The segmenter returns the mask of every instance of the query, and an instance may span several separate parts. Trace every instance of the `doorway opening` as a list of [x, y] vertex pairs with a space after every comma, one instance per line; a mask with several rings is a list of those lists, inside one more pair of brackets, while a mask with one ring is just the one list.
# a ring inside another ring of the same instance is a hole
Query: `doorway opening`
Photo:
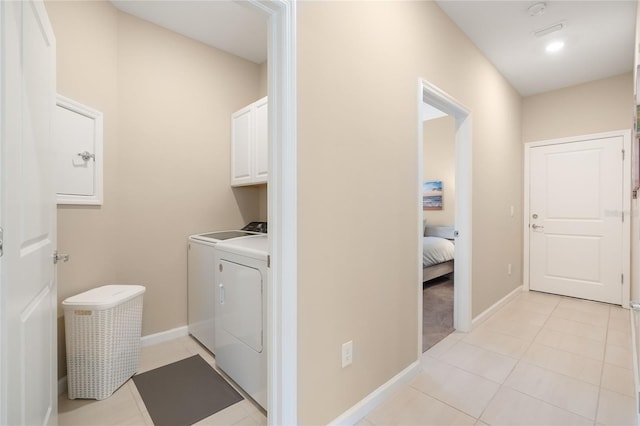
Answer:
[[426, 103], [423, 109], [423, 170], [423, 232], [422, 236], [423, 286], [423, 331], [422, 352], [426, 351], [454, 331], [453, 322], [454, 287], [454, 269], [455, 247], [454, 241], [455, 219], [455, 121], [453, 117]]
[[[425, 80], [419, 80], [419, 110], [420, 114], [419, 125], [418, 157], [419, 165], [418, 225], [420, 258], [424, 258], [425, 252], [423, 245], [425, 233], [440, 235], [446, 240], [454, 240], [454, 259], [451, 272], [443, 263], [440, 271], [435, 273], [435, 277], [445, 277], [452, 272], [455, 279], [453, 290], [453, 329], [461, 331], [471, 331], [471, 276], [472, 254], [471, 250], [472, 236], [471, 222], [472, 214], [471, 184], [472, 180], [471, 147], [471, 114], [468, 108], [440, 89]], [[442, 180], [436, 180], [428, 189], [436, 188], [436, 193], [425, 193], [425, 177], [431, 173], [425, 167], [425, 157], [429, 155], [424, 146], [425, 136], [429, 141], [429, 129], [424, 126], [432, 126], [426, 122], [433, 121], [435, 124], [438, 119], [446, 128], [447, 122], [455, 128], [449, 130], [454, 135], [453, 166], [455, 170], [452, 174], [455, 185], [455, 195], [452, 199], [454, 205], [453, 212], [443, 213], [441, 218], [444, 227], [426, 230], [429, 223], [428, 214], [424, 215], [427, 219], [426, 226], [423, 220], [424, 207], [430, 208], [438, 204], [438, 200], [429, 197], [438, 196], [437, 192], [439, 188], [441, 198], [444, 190]], [[434, 277], [426, 268], [419, 268], [420, 283], [418, 287], [419, 311], [419, 356], [421, 356], [423, 347], [423, 312], [424, 307], [423, 276], [427, 280]]]

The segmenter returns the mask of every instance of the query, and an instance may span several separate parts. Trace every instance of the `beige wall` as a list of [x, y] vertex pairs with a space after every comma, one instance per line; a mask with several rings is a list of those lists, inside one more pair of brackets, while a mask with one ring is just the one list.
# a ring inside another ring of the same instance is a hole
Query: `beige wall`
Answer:
[[[58, 251], [70, 254], [70, 262], [58, 266], [58, 297], [60, 301], [81, 291], [107, 283], [115, 283], [118, 239], [118, 213], [117, 190], [119, 177], [114, 166], [118, 157], [118, 131], [117, 68], [118, 44], [117, 29], [118, 13], [109, 2], [59, 2], [47, 1], [46, 8], [55, 32], [57, 44], [57, 92], [104, 113], [104, 205], [99, 207], [58, 206]], [[58, 340], [58, 350], [59, 376], [65, 376], [66, 368], [63, 311], [59, 305]]]
[[186, 257], [186, 240], [188, 235], [214, 229], [234, 229], [258, 218], [257, 190], [253, 188], [232, 189], [229, 185], [230, 165], [230, 118], [232, 113], [257, 99], [259, 70], [257, 65], [206, 46], [126, 14], [119, 14], [119, 62], [118, 75], [120, 154], [117, 165], [121, 183], [118, 191], [120, 214], [119, 232], [126, 243], [118, 247], [118, 281], [146, 284], [143, 335], [162, 331], [187, 324]]
[[[418, 304], [421, 264], [417, 254], [419, 211], [418, 138], [418, 80], [424, 77], [472, 110], [473, 160], [473, 315], [477, 315], [521, 284], [522, 232], [522, 189], [521, 98], [493, 67], [433, 2], [303, 2], [298, 4], [298, 254], [299, 424], [326, 424], [415, 361], [418, 353]], [[353, 365], [342, 370], [340, 362], [341, 344], [353, 339]], [[506, 276], [506, 263], [514, 264], [513, 276]], [[509, 217], [509, 205], [515, 206], [515, 217]]]
[[523, 120], [522, 125], [523, 141], [527, 142], [582, 135], [614, 130], [628, 129], [633, 127], [633, 74], [629, 72], [621, 75], [582, 84], [537, 95], [530, 96], [523, 99]]
[[450, 116], [425, 121], [423, 127], [423, 165], [424, 181], [435, 180], [443, 181], [443, 197], [442, 210], [430, 210], [422, 212], [426, 223], [430, 225], [455, 225], [455, 138], [456, 134], [455, 119]]
[[[230, 114], [259, 98], [260, 66], [204, 45], [118, 11], [107, 1], [73, 2], [48, 1], [46, 5], [57, 40], [59, 93], [103, 111], [105, 127], [104, 152], [104, 204], [99, 207], [63, 206], [58, 209], [58, 248], [71, 256], [71, 261], [58, 269], [59, 300], [97, 286], [110, 283], [141, 284], [147, 287], [144, 299], [143, 336], [187, 325], [186, 240], [188, 235], [206, 230], [236, 228], [259, 218], [258, 188], [231, 189], [229, 185]], [[64, 375], [63, 327], [60, 321], [60, 375]]]
[[261, 98], [268, 95], [268, 63], [266, 61], [259, 65], [259, 90], [258, 94], [259, 98]]

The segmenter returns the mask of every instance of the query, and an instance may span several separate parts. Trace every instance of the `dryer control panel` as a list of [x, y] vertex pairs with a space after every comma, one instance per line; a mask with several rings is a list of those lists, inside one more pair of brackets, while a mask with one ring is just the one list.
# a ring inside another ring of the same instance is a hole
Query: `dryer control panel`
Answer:
[[241, 229], [244, 231], [263, 233], [267, 233], [267, 222], [251, 222]]

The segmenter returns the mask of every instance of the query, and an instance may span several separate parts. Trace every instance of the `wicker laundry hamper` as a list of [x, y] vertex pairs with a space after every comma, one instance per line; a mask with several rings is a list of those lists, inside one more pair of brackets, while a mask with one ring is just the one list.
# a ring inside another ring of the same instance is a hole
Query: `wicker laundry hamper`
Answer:
[[82, 398], [87, 399], [105, 399], [137, 372], [140, 361], [140, 345], [144, 287], [137, 285], [105, 285], [66, 299], [62, 303], [64, 309], [66, 342], [68, 395], [70, 399]]

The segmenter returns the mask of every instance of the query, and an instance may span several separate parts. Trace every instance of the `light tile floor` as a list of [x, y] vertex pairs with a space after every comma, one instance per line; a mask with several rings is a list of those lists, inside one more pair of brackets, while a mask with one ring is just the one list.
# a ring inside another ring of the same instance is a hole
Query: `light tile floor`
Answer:
[[629, 311], [612, 305], [533, 292], [523, 292], [468, 334], [454, 332], [422, 355], [422, 371], [413, 381], [359, 422], [358, 426], [379, 425], [636, 425], [630, 324]]
[[[74, 425], [82, 426], [101, 425], [154, 425], [133, 381], [129, 380], [111, 396], [101, 401], [89, 400], [69, 400], [66, 393], [59, 397], [58, 410], [58, 422], [59, 426]], [[213, 356], [191, 337], [183, 337], [168, 342], [141, 348], [141, 358], [140, 373], [198, 354], [202, 356], [205, 361], [215, 367], [215, 360]], [[265, 413], [250, 401], [245, 399], [197, 423], [197, 425], [207, 425], [216, 426], [231, 425], [254, 426], [267, 424]]]
[[[616, 306], [532, 292], [523, 292], [470, 333], [454, 332], [423, 355], [421, 373], [409, 384], [359, 422], [359, 426], [382, 425], [635, 425], [635, 405], [629, 311]], [[152, 425], [151, 420], [134, 384], [130, 381], [104, 401], [69, 400], [62, 394], [59, 403], [59, 425]], [[141, 373], [198, 353], [213, 366], [214, 358], [191, 338], [186, 337], [142, 349]], [[249, 401], [244, 400], [202, 421], [201, 425], [266, 425], [266, 415]]]

